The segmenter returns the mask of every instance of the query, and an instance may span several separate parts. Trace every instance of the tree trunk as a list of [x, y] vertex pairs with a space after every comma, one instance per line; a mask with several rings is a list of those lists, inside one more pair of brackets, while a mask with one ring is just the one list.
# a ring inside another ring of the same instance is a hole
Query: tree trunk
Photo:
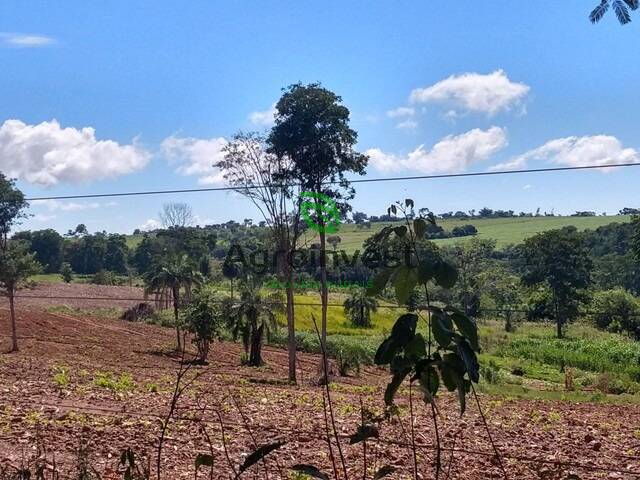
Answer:
[[249, 362], [249, 366], [258, 367], [262, 365], [261, 351], [262, 343], [262, 339], [264, 331], [264, 325], [261, 325], [258, 329], [254, 327], [252, 333], [251, 342], [251, 346]]
[[294, 306], [294, 289], [293, 270], [290, 261], [290, 256], [291, 252], [287, 241], [285, 246], [285, 239], [281, 237], [280, 244], [280, 250], [284, 252], [279, 270], [283, 273], [286, 285], [286, 303], [287, 325], [288, 340], [287, 344], [288, 350], [288, 380], [290, 384], [297, 384], [296, 367], [296, 348]]
[[15, 291], [13, 287], [8, 288], [9, 299], [10, 309], [10, 313], [12, 329], [12, 347], [11, 352], [16, 352], [20, 349], [18, 349], [17, 331], [16, 319], [14, 301], [14, 297]]
[[182, 350], [181, 335], [179, 323], [179, 286], [173, 286], [173, 299], [174, 313], [175, 323], [177, 338], [177, 350], [180, 351]]
[[[323, 228], [321, 228], [319, 233], [320, 237], [320, 260], [321, 282], [321, 302], [322, 306], [321, 329], [321, 351], [326, 353], [327, 321], [328, 296], [327, 279], [326, 256], [326, 234]], [[329, 372], [325, 372], [325, 364], [324, 360], [321, 360], [321, 370], [323, 377]]]

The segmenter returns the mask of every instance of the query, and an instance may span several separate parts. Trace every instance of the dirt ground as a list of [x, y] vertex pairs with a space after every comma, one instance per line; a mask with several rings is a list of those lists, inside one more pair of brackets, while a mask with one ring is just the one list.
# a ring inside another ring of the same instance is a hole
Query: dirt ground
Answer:
[[[118, 299], [140, 297], [142, 292], [124, 287], [106, 287], [61, 285], [20, 294], [82, 295], [88, 300], [18, 299], [19, 353], [0, 354], [0, 466], [19, 466], [36, 458], [39, 446], [47, 449], [48, 468], [64, 472], [60, 478], [78, 478], [76, 468], [79, 450], [104, 479], [123, 478], [117, 467], [121, 452], [130, 446], [143, 462], [148, 457], [153, 469], [162, 419], [168, 412], [180, 361], [173, 352], [176, 333], [170, 329], [124, 321], [46, 313], [43, 306], [62, 303], [83, 308], [121, 306], [136, 303]], [[213, 453], [213, 471], [203, 466], [197, 478], [230, 478], [256, 446], [282, 440], [285, 444], [242, 474], [242, 478], [294, 478], [287, 468], [295, 464], [313, 464], [334, 478], [326, 436], [322, 389], [317, 383], [318, 357], [299, 353], [299, 386], [286, 385], [287, 359], [285, 350], [265, 348], [266, 366], [256, 369], [240, 366], [241, 347], [235, 343], [214, 343], [209, 365], [191, 367], [184, 379], [198, 377], [185, 391], [168, 426], [161, 463], [164, 479], [194, 478], [196, 456], [200, 453]], [[483, 411], [500, 457], [496, 457], [477, 406], [470, 398], [465, 416], [460, 417], [455, 396], [443, 395], [438, 399], [443, 471], [439, 478], [464, 479], [504, 478], [503, 467], [509, 479], [640, 478], [640, 407], [509, 400], [480, 395]], [[363, 479], [364, 459], [363, 444], [349, 445], [349, 436], [355, 432], [361, 418], [361, 404], [372, 416], [383, 414], [383, 390], [389, 375], [383, 370], [367, 367], [358, 377], [336, 378], [330, 392], [345, 465], [343, 470], [337, 443], [331, 444], [340, 478]], [[412, 478], [413, 454], [410, 444], [409, 385], [400, 391], [399, 415], [380, 423], [380, 439], [367, 441], [367, 479], [385, 464], [395, 468], [389, 479]], [[413, 391], [414, 427], [419, 478], [435, 478], [434, 428], [430, 410]], [[9, 323], [6, 302], [0, 302], [0, 352], [9, 349]], [[114, 300], [98, 302], [87, 298], [107, 295]], [[111, 378], [117, 385], [104, 385], [103, 378]]]

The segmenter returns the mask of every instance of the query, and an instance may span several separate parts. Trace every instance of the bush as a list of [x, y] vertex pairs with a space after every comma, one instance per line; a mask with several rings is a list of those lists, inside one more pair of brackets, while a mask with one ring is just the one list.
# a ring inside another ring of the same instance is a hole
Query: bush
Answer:
[[65, 283], [70, 283], [73, 279], [73, 271], [71, 266], [69, 262], [65, 262], [61, 264], [60, 273]]
[[624, 289], [614, 289], [610, 290], [597, 292], [594, 296], [591, 308], [593, 309], [592, 319], [597, 328], [617, 333], [624, 332], [628, 333], [640, 340], [640, 301]]
[[113, 286], [122, 284], [119, 279], [116, 273], [110, 271], [104, 270], [100, 270], [91, 277], [90, 283], [98, 285], [102, 285]]
[[206, 363], [210, 345], [216, 336], [219, 336], [225, 321], [225, 312], [227, 312], [227, 306], [220, 303], [220, 300], [211, 289], [203, 288], [194, 292], [192, 299], [185, 312], [185, 321], [187, 330], [194, 334], [193, 343], [196, 344], [198, 351], [198, 361], [202, 363]]
[[133, 322], [147, 320], [153, 317], [155, 313], [155, 311], [152, 305], [143, 302], [136, 305], [128, 309], [122, 314], [121, 319]]

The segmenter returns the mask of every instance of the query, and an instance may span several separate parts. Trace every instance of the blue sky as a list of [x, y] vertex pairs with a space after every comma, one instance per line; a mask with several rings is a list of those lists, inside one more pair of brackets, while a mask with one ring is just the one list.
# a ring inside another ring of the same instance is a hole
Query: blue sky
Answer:
[[[217, 179], [210, 167], [228, 137], [238, 130], [267, 129], [270, 109], [283, 87], [296, 82], [318, 81], [341, 96], [352, 112], [352, 125], [359, 133], [359, 149], [372, 155], [368, 175], [373, 177], [488, 170], [502, 164], [533, 167], [626, 162], [640, 162], [638, 64], [640, 16], [622, 28], [611, 12], [595, 27], [586, 18], [594, 2], [579, 0], [527, 2], [310, 2], [112, 1], [108, 2], [4, 0], [0, 5], [0, 171], [19, 177], [19, 185], [29, 196], [77, 194], [156, 189], [192, 188]], [[372, 214], [382, 214], [388, 203], [407, 196], [437, 212], [482, 207], [569, 212], [579, 209], [613, 213], [625, 206], [638, 206], [639, 167], [606, 172], [598, 171], [359, 185], [353, 208]], [[260, 216], [248, 202], [225, 192], [187, 195], [51, 202], [32, 206], [33, 217], [23, 227], [67, 229], [82, 221], [91, 229], [128, 232], [144, 224], [152, 225], [163, 202], [179, 200], [189, 203], [203, 223]]]

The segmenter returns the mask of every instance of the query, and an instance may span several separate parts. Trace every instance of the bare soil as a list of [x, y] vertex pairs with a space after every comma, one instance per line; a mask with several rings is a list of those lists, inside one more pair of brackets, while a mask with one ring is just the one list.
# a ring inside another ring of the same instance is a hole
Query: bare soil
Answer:
[[[139, 289], [82, 285], [53, 285], [20, 292], [24, 295], [86, 297], [73, 303], [51, 298], [18, 299], [19, 353], [0, 354], [0, 466], [18, 466], [36, 457], [38, 444], [47, 448], [50, 470], [52, 454], [62, 478], [77, 478], [76, 468], [79, 448], [86, 447], [89, 462], [106, 479], [123, 478], [117, 467], [121, 451], [130, 446], [142, 458], [148, 457], [153, 471], [161, 421], [168, 412], [180, 359], [174, 352], [175, 331], [156, 326], [99, 318], [48, 313], [42, 307], [63, 303], [81, 308], [128, 306], [135, 302], [121, 299], [141, 297]], [[287, 468], [295, 464], [314, 464], [334, 478], [326, 436], [322, 387], [317, 385], [319, 357], [300, 353], [299, 386], [286, 385], [287, 359], [285, 350], [265, 348], [266, 366], [257, 369], [240, 366], [241, 345], [216, 342], [212, 348], [209, 365], [191, 367], [185, 378], [198, 377], [177, 403], [175, 418], [169, 423], [162, 461], [162, 479], [194, 478], [194, 461], [198, 453], [214, 453], [213, 475], [203, 466], [197, 478], [234, 478], [232, 468], [237, 470], [255, 446], [281, 440], [287, 443], [244, 473], [243, 478], [290, 478]], [[461, 419], [456, 397], [445, 393], [438, 400], [443, 471], [439, 478], [464, 479], [504, 478], [501, 463], [510, 479], [640, 478], [640, 407], [527, 401], [479, 396], [489, 429], [501, 457], [495, 456], [478, 408], [470, 398], [466, 414]], [[361, 406], [377, 415], [383, 414], [383, 391], [389, 376], [383, 369], [365, 368], [358, 377], [335, 378], [331, 390], [332, 403], [349, 479], [363, 479], [363, 444], [349, 445], [348, 438], [360, 424]], [[391, 479], [412, 478], [414, 459], [410, 443], [409, 384], [399, 392], [399, 415], [380, 423], [380, 439], [367, 442], [367, 479], [384, 464], [397, 468]], [[414, 390], [415, 438], [419, 478], [434, 478], [434, 431], [431, 411]], [[131, 388], [116, 392], [97, 383], [109, 371], [116, 380], [126, 373], [134, 379]], [[0, 351], [9, 350], [10, 332], [6, 303], [0, 303]], [[336, 443], [332, 443], [340, 478], [345, 478]], [[88, 298], [104, 296], [114, 299], [102, 305]]]

